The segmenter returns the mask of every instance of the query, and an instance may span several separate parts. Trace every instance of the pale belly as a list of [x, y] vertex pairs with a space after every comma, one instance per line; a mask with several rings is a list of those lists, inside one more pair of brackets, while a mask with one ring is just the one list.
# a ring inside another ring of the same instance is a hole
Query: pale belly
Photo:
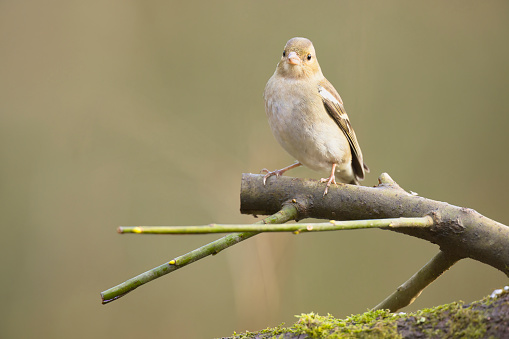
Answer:
[[286, 151], [306, 167], [322, 172], [330, 172], [333, 163], [337, 163], [338, 181], [349, 182], [354, 178], [351, 167], [351, 150], [347, 139], [339, 127], [326, 111], [322, 101], [318, 94], [311, 100], [306, 101], [294, 91], [283, 90], [273, 94], [270, 99], [266, 100], [266, 108], [269, 124], [276, 139]]

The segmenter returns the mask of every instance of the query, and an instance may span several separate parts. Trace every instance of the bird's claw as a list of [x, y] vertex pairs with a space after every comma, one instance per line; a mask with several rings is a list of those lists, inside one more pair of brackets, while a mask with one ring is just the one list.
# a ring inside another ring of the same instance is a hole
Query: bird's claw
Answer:
[[332, 175], [328, 178], [321, 178], [320, 181], [322, 183], [327, 183], [323, 195], [324, 196], [328, 193], [328, 189], [332, 183], [336, 185], [337, 185], [337, 182], [335, 181], [335, 177], [336, 176]]
[[269, 171], [269, 170], [265, 168], [260, 171], [266, 173], [264, 177], [263, 178], [263, 182], [264, 186], [266, 184], [266, 180], [270, 177], [274, 175], [277, 177], [281, 176], [284, 172], [280, 170]]

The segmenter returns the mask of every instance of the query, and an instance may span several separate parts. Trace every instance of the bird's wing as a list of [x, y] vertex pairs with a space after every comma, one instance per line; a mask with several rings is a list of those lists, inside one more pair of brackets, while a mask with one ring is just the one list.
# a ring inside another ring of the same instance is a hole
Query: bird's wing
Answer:
[[347, 138], [350, 145], [352, 156], [352, 166], [355, 174], [358, 179], [363, 179], [365, 175], [365, 171], [369, 172], [368, 167], [363, 162], [363, 158], [361, 150], [354, 131], [344, 108], [341, 98], [330, 82], [326, 79], [323, 79], [318, 86], [318, 92], [322, 99], [327, 112], [340, 128]]

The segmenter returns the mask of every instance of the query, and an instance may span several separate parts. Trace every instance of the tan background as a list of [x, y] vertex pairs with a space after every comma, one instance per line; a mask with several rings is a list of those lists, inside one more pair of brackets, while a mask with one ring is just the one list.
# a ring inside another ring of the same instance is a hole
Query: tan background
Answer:
[[[249, 223], [256, 219], [239, 215], [240, 173], [284, 167], [293, 161], [272, 138], [265, 116], [262, 97], [263, 87], [274, 70], [285, 42], [293, 36], [306, 36], [314, 42], [324, 73], [341, 93], [371, 171], [363, 185], [374, 185], [380, 172], [387, 172], [405, 188], [427, 197], [471, 208], [507, 224], [509, 115], [509, 3], [505, 1], [390, 1], [378, 2], [356, 1], [321, 2], [296, 0], [291, 2], [257, 1], [44, 1], [0, 1], [0, 186], [1, 224], [0, 337], [132, 338], [141, 337], [198, 338], [217, 337], [295, 321], [293, 315], [311, 311], [343, 317], [374, 306], [436, 253], [437, 246], [405, 236], [378, 230], [299, 235], [262, 235], [158, 280], [109, 305], [101, 306], [99, 292], [212, 240], [219, 236], [120, 236], [114, 232], [118, 225], [198, 225], [212, 222]], [[458, 300], [473, 301], [508, 283], [503, 274], [482, 264], [465, 259], [432, 285], [407, 311]], [[307, 169], [297, 169], [288, 175], [320, 177]]]

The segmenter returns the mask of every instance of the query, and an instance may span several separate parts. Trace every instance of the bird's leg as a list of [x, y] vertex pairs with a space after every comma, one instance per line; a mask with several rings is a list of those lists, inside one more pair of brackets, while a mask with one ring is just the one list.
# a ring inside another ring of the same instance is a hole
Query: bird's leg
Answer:
[[323, 183], [327, 182], [327, 183], [323, 196], [324, 196], [328, 193], [328, 189], [332, 182], [337, 186], [337, 184], [335, 180], [335, 169], [337, 165], [338, 164], [334, 163], [332, 165], [332, 170], [330, 175], [329, 178], [322, 178], [320, 181]]
[[265, 168], [260, 171], [262, 172], [266, 172], [266, 174], [263, 178], [263, 183], [265, 186], [266, 182], [267, 178], [268, 178], [271, 176], [276, 175], [276, 177], [283, 175], [285, 172], [289, 170], [297, 167], [303, 165], [298, 161], [291, 165], [278, 170], [273, 171], [269, 171], [269, 170]]

